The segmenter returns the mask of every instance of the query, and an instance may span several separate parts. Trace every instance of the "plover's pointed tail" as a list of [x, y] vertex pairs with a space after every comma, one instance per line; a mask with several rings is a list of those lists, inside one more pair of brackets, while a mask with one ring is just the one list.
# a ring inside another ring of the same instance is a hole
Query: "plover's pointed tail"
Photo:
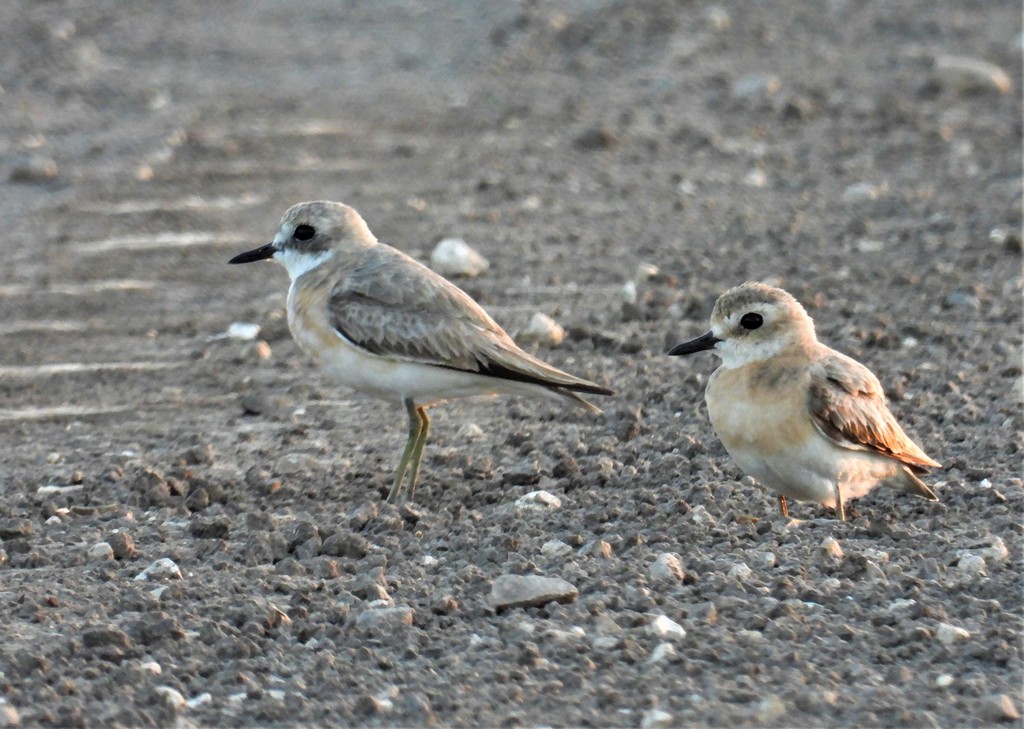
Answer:
[[[594, 414], [603, 414], [602, 410], [574, 392], [560, 388], [547, 388], [552, 392], [557, 393], [577, 406], [587, 410]], [[611, 391], [596, 391], [595, 394], [612, 394]]]
[[904, 466], [902, 470], [904, 475], [900, 482], [905, 492], [919, 496], [931, 501], [939, 501], [938, 496], [922, 481], [913, 472], [910, 467]]

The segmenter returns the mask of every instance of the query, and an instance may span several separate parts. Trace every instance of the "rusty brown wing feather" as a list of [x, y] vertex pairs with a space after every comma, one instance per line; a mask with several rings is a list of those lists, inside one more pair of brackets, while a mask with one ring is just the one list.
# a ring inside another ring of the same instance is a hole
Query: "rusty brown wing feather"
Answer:
[[501, 327], [465, 293], [439, 275], [397, 250], [381, 245], [350, 267], [332, 290], [328, 305], [333, 326], [350, 341], [375, 354], [422, 364], [445, 367], [575, 391], [610, 395], [610, 390], [557, 369], [521, 350]]
[[843, 447], [875, 451], [898, 460], [917, 472], [941, 466], [925, 454], [904, 432], [887, 406], [881, 385], [872, 372], [858, 362], [837, 352], [830, 352], [812, 365], [809, 392], [809, 406], [814, 422], [822, 433]]

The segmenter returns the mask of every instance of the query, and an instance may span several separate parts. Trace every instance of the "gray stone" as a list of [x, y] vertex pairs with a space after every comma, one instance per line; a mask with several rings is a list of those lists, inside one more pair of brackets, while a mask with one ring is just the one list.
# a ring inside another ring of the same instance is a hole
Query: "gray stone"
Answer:
[[680, 640], [686, 637], [686, 631], [682, 626], [664, 615], [659, 615], [652, 620], [647, 626], [647, 631], [651, 634], [661, 638], [666, 638], [676, 640]]
[[186, 708], [187, 704], [185, 698], [180, 692], [173, 688], [168, 686], [158, 686], [155, 690], [158, 694], [162, 696], [168, 705], [172, 708], [177, 709]]
[[578, 588], [563, 579], [536, 575], [501, 575], [493, 582], [490, 597], [492, 606], [499, 610], [507, 608], [540, 606], [552, 602], [574, 602], [578, 595]]
[[144, 570], [135, 577], [136, 580], [147, 580], [151, 581], [168, 580], [176, 580], [184, 578], [177, 564], [172, 560], [168, 558], [161, 558], [152, 563]]
[[58, 164], [51, 158], [43, 155], [33, 154], [21, 158], [15, 161], [9, 174], [9, 180], [14, 183], [33, 184], [49, 183], [58, 177], [59, 171]]
[[977, 575], [983, 573], [986, 567], [985, 559], [979, 555], [974, 553], [967, 553], [960, 557], [957, 563], [957, 569], [969, 575]]
[[33, 527], [32, 522], [26, 519], [6, 519], [0, 522], [0, 539], [15, 539], [29, 536], [33, 531]]
[[91, 545], [88, 550], [88, 557], [90, 561], [105, 561], [114, 559], [114, 552], [112, 548], [107, 542], [103, 541]]
[[846, 187], [842, 195], [842, 200], [844, 204], [851, 205], [857, 205], [876, 200], [880, 197], [882, 191], [880, 187], [872, 183], [866, 182], [858, 182], [850, 185]]
[[323, 541], [320, 550], [321, 555], [361, 559], [370, 552], [370, 544], [366, 538], [353, 532], [339, 532], [332, 535]]
[[685, 574], [680, 556], [676, 553], [660, 553], [650, 568], [649, 574], [652, 581], [657, 582], [674, 583], [682, 580]]
[[741, 582], [748, 580], [753, 575], [753, 570], [743, 561], [732, 566], [727, 573], [730, 578], [737, 580]]
[[274, 467], [274, 473], [280, 476], [286, 476], [321, 473], [329, 469], [327, 464], [307, 454], [299, 453], [287, 454], [278, 459]]
[[760, 701], [757, 707], [756, 718], [757, 723], [764, 725], [773, 723], [785, 715], [787, 711], [786, 705], [778, 695], [770, 694]]
[[947, 645], [966, 641], [970, 639], [970, 633], [965, 629], [948, 623], [942, 622], [935, 628], [935, 637], [938, 641]]
[[540, 510], [557, 509], [561, 507], [561, 500], [556, 496], [547, 491], [541, 490], [532, 491], [518, 498], [515, 503], [516, 507], [520, 509], [536, 509]]
[[656, 708], [652, 708], [644, 712], [640, 725], [642, 729], [667, 729], [675, 725], [674, 717], [669, 713]]
[[366, 610], [358, 615], [355, 622], [358, 629], [369, 632], [376, 631], [391, 631], [398, 628], [412, 625], [415, 617], [415, 611], [407, 606], [397, 606], [393, 607], [382, 607]]
[[558, 540], [549, 540], [542, 545], [540, 552], [546, 557], [552, 558], [563, 557], [571, 553], [573, 549], [570, 545]]

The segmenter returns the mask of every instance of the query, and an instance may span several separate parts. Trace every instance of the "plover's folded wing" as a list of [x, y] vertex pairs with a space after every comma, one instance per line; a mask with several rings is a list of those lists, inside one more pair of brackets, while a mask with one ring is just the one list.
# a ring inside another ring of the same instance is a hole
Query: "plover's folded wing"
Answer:
[[333, 288], [329, 300], [330, 321], [340, 334], [356, 345], [380, 356], [538, 384], [572, 391], [611, 394], [609, 389], [566, 373], [521, 350], [504, 330], [472, 299], [456, 286], [408, 256], [394, 249], [378, 245], [373, 254], [351, 266]]
[[882, 388], [877, 378], [865, 366], [838, 352], [830, 351], [811, 365], [808, 404], [815, 424], [822, 433], [843, 447], [865, 450], [873, 450], [895, 459], [916, 470], [941, 466], [925, 454], [904, 432], [887, 406]]

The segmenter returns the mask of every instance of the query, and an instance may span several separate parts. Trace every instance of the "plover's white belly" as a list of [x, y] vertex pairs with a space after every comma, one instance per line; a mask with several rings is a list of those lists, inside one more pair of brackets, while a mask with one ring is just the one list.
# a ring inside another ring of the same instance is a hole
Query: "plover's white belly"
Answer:
[[815, 502], [834, 508], [836, 483], [844, 500], [863, 496], [881, 481], [899, 473], [900, 464], [873, 452], [845, 448], [831, 441], [814, 426], [803, 392], [797, 386], [784, 391], [754, 393], [739, 387], [731, 371], [725, 371], [726, 378], [716, 377], [709, 384], [707, 394], [709, 415], [717, 433], [730, 455], [744, 472], [777, 493], [796, 500]]

